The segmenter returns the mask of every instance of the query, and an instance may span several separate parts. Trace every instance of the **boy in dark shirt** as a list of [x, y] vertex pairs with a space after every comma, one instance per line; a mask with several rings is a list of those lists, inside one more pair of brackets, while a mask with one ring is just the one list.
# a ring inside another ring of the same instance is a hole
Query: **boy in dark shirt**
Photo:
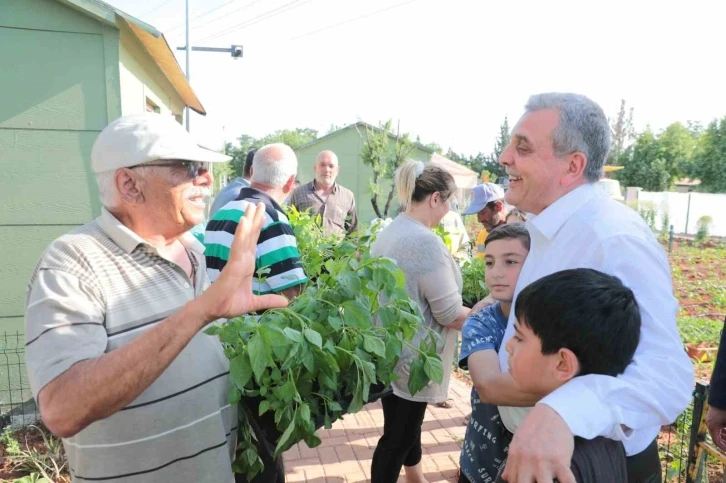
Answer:
[[[544, 397], [575, 377], [597, 374], [615, 376], [623, 373], [632, 360], [639, 341], [641, 322], [639, 309], [633, 293], [618, 278], [595, 270], [582, 268], [560, 271], [542, 278], [524, 288], [518, 296], [515, 306], [515, 334], [507, 343], [505, 348], [509, 354], [509, 372], [516, 386], [522, 391]], [[622, 443], [600, 437], [590, 440], [576, 437], [571, 469], [577, 482], [620, 483], [627, 481], [626, 456]]]

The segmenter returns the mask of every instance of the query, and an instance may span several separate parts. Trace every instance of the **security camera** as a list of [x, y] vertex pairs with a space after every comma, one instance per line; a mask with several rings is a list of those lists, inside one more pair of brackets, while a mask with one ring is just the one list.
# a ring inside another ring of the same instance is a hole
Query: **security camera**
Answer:
[[232, 45], [231, 48], [231, 55], [235, 60], [242, 57], [243, 55], [243, 47], [240, 45]]

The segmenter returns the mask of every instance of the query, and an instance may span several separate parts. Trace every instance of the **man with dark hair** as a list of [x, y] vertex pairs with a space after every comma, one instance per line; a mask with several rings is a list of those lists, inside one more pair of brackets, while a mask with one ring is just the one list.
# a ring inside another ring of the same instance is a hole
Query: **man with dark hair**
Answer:
[[210, 209], [210, 218], [216, 214], [221, 208], [231, 201], [237, 199], [242, 188], [249, 187], [252, 174], [252, 164], [256, 149], [253, 148], [248, 151], [243, 168], [243, 177], [238, 177], [228, 183], [217, 195], [214, 200]]
[[[521, 391], [545, 397], [574, 378], [595, 375], [616, 376], [623, 373], [632, 360], [639, 342], [641, 323], [640, 311], [633, 292], [617, 278], [595, 270], [580, 268], [560, 271], [544, 277], [524, 288], [518, 296], [514, 310], [515, 320], [515, 335], [505, 344], [509, 358], [509, 373], [514, 383]], [[579, 437], [575, 439], [575, 448], [570, 467], [577, 483], [622, 483], [627, 481], [626, 458], [622, 443], [602, 437], [587, 440]]]

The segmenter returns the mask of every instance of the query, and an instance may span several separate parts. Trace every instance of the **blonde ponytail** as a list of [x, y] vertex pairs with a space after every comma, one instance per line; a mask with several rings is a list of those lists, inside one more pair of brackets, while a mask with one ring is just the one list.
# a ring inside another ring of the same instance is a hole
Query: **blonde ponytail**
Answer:
[[419, 174], [419, 165], [420, 161], [411, 160], [409, 159], [404, 162], [396, 171], [395, 176], [395, 184], [400, 206], [403, 211], [407, 210], [410, 205], [416, 186], [416, 179]]
[[397, 169], [394, 178], [396, 188], [400, 206], [402, 211], [406, 211], [413, 202], [421, 202], [428, 196], [435, 192], [440, 192], [444, 199], [448, 199], [456, 190], [455, 182], [451, 174], [439, 167], [430, 163], [426, 165], [420, 161], [408, 159]]

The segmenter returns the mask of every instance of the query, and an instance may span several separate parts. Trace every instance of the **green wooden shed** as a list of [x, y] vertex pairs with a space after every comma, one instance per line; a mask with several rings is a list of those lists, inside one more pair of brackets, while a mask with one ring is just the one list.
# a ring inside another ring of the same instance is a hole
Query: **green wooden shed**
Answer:
[[95, 0], [0, 0], [0, 90], [2, 97], [0, 104], [0, 274], [0, 335], [23, 330], [24, 296], [29, 277], [42, 252], [54, 238], [98, 216], [101, 208], [94, 176], [90, 169], [90, 152], [96, 136], [110, 121], [127, 114], [149, 111], [175, 116], [181, 124], [185, 105], [203, 115], [204, 109], [185, 77], [163, 35], [152, 27], [102, 2]]
[[[318, 154], [324, 150], [332, 150], [338, 157], [340, 169], [338, 181], [341, 185], [354, 192], [360, 221], [366, 223], [377, 217], [372, 205], [369, 185], [373, 176], [372, 168], [363, 163], [360, 154], [367, 139], [367, 129], [380, 130], [379, 128], [363, 122], [357, 122], [321, 137], [295, 150], [298, 158], [298, 172], [297, 176], [301, 183], [307, 183], [314, 179], [313, 166]], [[477, 173], [442, 156], [426, 146], [416, 143], [413, 151], [409, 157], [420, 161], [436, 163], [453, 175], [459, 188], [458, 196], [461, 204], [470, 190], [477, 182]], [[383, 196], [379, 196], [378, 203], [382, 212], [392, 182], [385, 180], [381, 183]], [[394, 194], [392, 206], [388, 214], [394, 218], [398, 207], [397, 199]], [[390, 149], [394, 149], [396, 138], [393, 134], [389, 134]]]

